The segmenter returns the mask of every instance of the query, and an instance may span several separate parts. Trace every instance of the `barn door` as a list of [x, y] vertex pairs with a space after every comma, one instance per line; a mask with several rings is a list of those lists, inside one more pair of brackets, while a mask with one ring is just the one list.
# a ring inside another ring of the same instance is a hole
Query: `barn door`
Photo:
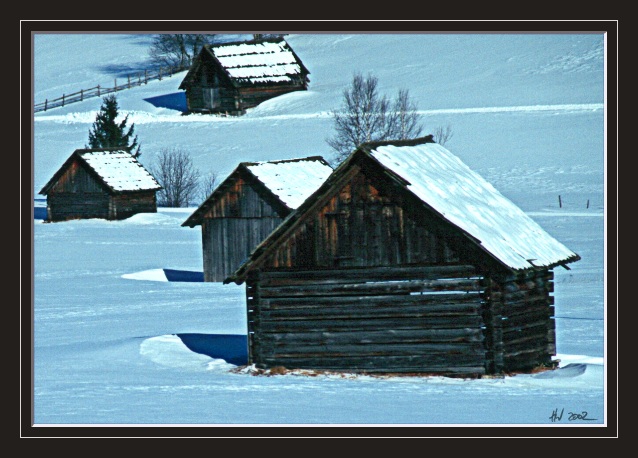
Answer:
[[203, 96], [204, 106], [205, 109], [214, 109], [218, 108], [220, 103], [219, 96], [219, 88], [207, 87], [202, 88], [203, 92]]
[[204, 107], [206, 109], [212, 109], [214, 106], [214, 89], [209, 87], [205, 87], [201, 89], [203, 90], [203, 95]]

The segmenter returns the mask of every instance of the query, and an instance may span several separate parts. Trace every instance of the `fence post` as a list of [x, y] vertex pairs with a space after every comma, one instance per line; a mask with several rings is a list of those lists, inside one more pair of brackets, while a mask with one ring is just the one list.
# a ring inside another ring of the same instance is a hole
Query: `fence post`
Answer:
[[48, 99], [45, 99], [44, 110], [45, 111], [47, 111], [48, 105]]
[[83, 101], [83, 89], [81, 89], [80, 92], [80, 100]]
[[147, 84], [148, 80], [147, 69], [145, 69], [144, 72], [145, 79], [144, 84]]
[[114, 92], [117, 92], [117, 80], [115, 77], [114, 82]]
[[560, 194], [558, 197], [559, 204], [559, 208], [562, 208], [562, 202]]
[[64, 106], [65, 102], [65, 94], [63, 94], [62, 99], [62, 106]]
[[130, 89], [131, 86], [129, 85], [131, 84], [130, 81], [130, 75], [127, 75], [128, 83], [128, 88]]
[[100, 85], [98, 85], [97, 88], [97, 96], [100, 97]]
[[590, 200], [588, 198], [587, 203], [586, 209], [587, 208], [588, 209], [590, 204]]

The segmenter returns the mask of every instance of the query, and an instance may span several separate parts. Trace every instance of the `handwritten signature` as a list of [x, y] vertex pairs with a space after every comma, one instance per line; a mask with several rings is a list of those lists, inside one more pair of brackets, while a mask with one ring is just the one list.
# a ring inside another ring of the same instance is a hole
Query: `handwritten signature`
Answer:
[[[570, 421], [580, 420], [589, 421], [595, 421], [595, 418], [588, 418], [588, 411], [582, 411], [578, 413], [572, 412], [567, 412], [567, 420]], [[564, 413], [565, 408], [562, 408], [559, 413], [558, 409], [554, 409], [552, 413], [549, 418], [553, 422], [562, 421]]]

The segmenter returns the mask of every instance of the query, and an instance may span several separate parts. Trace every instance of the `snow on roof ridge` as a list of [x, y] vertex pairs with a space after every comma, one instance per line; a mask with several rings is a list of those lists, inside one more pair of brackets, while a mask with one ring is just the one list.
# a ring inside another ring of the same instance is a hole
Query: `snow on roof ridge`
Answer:
[[240, 163], [243, 165], [253, 165], [270, 164], [274, 164], [291, 162], [314, 161], [326, 162], [327, 163], [323, 157], [318, 155], [313, 156], [295, 158], [274, 160], [264, 161], [250, 161]]

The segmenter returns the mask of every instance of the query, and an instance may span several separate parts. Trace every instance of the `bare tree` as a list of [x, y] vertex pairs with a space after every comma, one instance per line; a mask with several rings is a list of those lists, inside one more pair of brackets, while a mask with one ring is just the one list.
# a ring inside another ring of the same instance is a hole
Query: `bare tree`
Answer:
[[378, 79], [370, 74], [364, 78], [362, 74], [356, 72], [350, 86], [343, 91], [342, 108], [331, 111], [335, 132], [334, 136], [325, 141], [336, 151], [336, 160], [340, 162], [361, 143], [385, 139], [390, 132], [388, 111], [390, 104], [386, 96], [380, 96], [377, 89]]
[[201, 178], [200, 186], [199, 201], [201, 203], [205, 201], [212, 193], [216, 188], [218, 184], [218, 172], [211, 172], [205, 176]]
[[189, 66], [205, 44], [210, 44], [216, 41], [217, 34], [159, 34], [154, 36], [149, 52], [152, 61], [159, 66], [170, 66], [184, 68]]
[[269, 39], [274, 38], [283, 39], [286, 34], [284, 33], [265, 33], [267, 34], [259, 33], [254, 33], [253, 35], [252, 33], [253, 39], [253, 41], [257, 41], [263, 39]]
[[150, 169], [151, 172], [163, 188], [158, 193], [158, 205], [165, 207], [185, 207], [192, 203], [196, 198], [196, 193], [199, 187], [200, 173], [198, 169], [194, 167], [191, 157], [187, 152], [179, 148], [173, 147], [161, 149]]
[[453, 135], [451, 126], [449, 124], [444, 127], [440, 126], [435, 129], [433, 136], [434, 141], [442, 146], [443, 146], [451, 139]]
[[420, 116], [414, 103], [410, 98], [408, 90], [400, 90], [393, 103], [385, 96], [378, 93], [378, 79], [370, 74], [365, 78], [359, 73], [355, 73], [350, 86], [343, 91], [343, 100], [341, 108], [331, 112], [335, 131], [334, 135], [325, 141], [336, 151], [335, 161], [340, 162], [362, 143], [372, 141], [409, 139], [418, 137], [423, 129]]
[[395, 100], [394, 109], [392, 115], [394, 118], [392, 122], [393, 126], [391, 136], [395, 139], [401, 140], [412, 139], [419, 137], [423, 129], [421, 117], [417, 110], [416, 104], [411, 100], [407, 89], [400, 89]]

